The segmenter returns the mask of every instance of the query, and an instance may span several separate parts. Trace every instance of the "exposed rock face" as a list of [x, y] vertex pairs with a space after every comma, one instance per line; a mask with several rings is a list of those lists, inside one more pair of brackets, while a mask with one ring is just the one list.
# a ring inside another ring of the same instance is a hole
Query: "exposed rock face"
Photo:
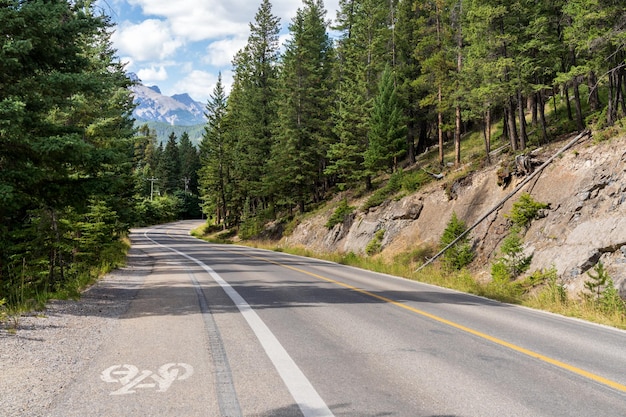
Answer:
[[[554, 267], [572, 293], [579, 293], [588, 277], [586, 272], [601, 260], [617, 286], [626, 296], [626, 136], [595, 145], [589, 140], [581, 142], [558, 158], [520, 192], [529, 192], [535, 200], [550, 204], [539, 219], [534, 221], [526, 233], [524, 239], [527, 252], [534, 255], [530, 271]], [[470, 226], [509, 193], [520, 179], [515, 179], [505, 190], [497, 185], [497, 164], [490, 168], [473, 174], [454, 184], [445, 191], [439, 182], [416, 194], [394, 201], [389, 201], [366, 212], [357, 212], [344, 222], [329, 230], [324, 226], [332, 212], [309, 219], [298, 226], [293, 234], [284, 240], [290, 245], [303, 245], [316, 251], [364, 253], [366, 247], [378, 230], [385, 229], [382, 256], [390, 257], [396, 253], [426, 244], [437, 244], [453, 212]], [[488, 272], [491, 260], [497, 255], [498, 247], [510, 229], [506, 215], [520, 195], [516, 195], [479, 225], [471, 235], [478, 253], [473, 266]], [[559, 145], [553, 145], [537, 158], [545, 160], [558, 150]], [[352, 202], [357, 207], [361, 202]]]

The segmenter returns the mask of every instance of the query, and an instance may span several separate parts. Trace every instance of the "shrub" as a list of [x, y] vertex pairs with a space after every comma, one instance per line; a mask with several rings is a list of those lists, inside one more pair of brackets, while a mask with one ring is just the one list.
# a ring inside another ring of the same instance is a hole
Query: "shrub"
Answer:
[[548, 204], [537, 202], [528, 193], [524, 193], [520, 197], [518, 201], [514, 203], [511, 212], [505, 216], [512, 221], [514, 225], [520, 228], [527, 228], [534, 219], [536, 219], [540, 210], [548, 208]]
[[384, 229], [379, 229], [376, 233], [372, 239], [367, 245], [365, 250], [367, 255], [371, 256], [379, 253], [382, 249], [382, 241], [384, 237], [385, 231]]
[[343, 223], [347, 216], [353, 213], [355, 208], [347, 204], [347, 199], [343, 199], [339, 204], [339, 205], [335, 210], [326, 224], [327, 229], [332, 229], [336, 224]]
[[402, 185], [403, 171], [398, 171], [391, 175], [387, 183], [383, 188], [379, 189], [371, 195], [369, 199], [364, 203], [363, 210], [378, 206], [391, 196], [396, 193], [402, 189]]
[[524, 256], [523, 244], [518, 230], [514, 229], [504, 240], [500, 248], [501, 257], [497, 258], [493, 264], [491, 269], [492, 279], [499, 281], [510, 281], [516, 278], [529, 268], [533, 256]]
[[[450, 269], [459, 270], [471, 263], [474, 258], [474, 252], [469, 241], [468, 235], [466, 235], [446, 251], [443, 256], [443, 262], [446, 267]], [[457, 217], [456, 213], [453, 212], [450, 221], [449, 221], [440, 241], [441, 250], [446, 247], [467, 231], [467, 227], [465, 223]]]

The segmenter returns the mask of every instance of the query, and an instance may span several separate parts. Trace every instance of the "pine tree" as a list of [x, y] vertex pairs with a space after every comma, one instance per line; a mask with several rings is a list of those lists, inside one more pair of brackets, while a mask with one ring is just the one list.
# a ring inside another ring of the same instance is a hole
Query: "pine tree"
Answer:
[[406, 125], [398, 98], [393, 73], [388, 65], [383, 72], [379, 85], [379, 91], [374, 101], [374, 105], [370, 120], [369, 146], [364, 155], [364, 164], [370, 172], [374, 175], [386, 169], [394, 171], [398, 170], [398, 159], [405, 154], [406, 150], [404, 146], [406, 134]]
[[169, 135], [160, 160], [159, 177], [160, 191], [168, 195], [173, 195], [177, 190], [184, 189], [184, 183], [182, 182], [180, 160], [178, 145], [176, 136], [173, 132]]
[[[49, 2], [6, 0], [0, 10], [0, 161], [0, 280], [7, 285], [0, 286], [0, 298], [24, 267], [31, 271], [26, 288], [43, 290], [62, 287], [68, 278], [66, 273], [75, 259], [77, 245], [75, 221], [90, 211], [90, 201], [99, 201], [100, 207], [116, 207], [116, 215], [111, 211], [104, 217], [117, 224], [111, 230], [116, 232], [130, 221], [130, 203], [132, 199], [132, 122], [130, 118], [132, 99], [127, 88], [130, 83], [112, 49], [110, 39], [110, 20], [104, 15], [95, 15], [90, 3], [55, 0]], [[113, 241], [119, 237], [112, 232], [106, 239]]]
[[322, 175], [326, 153], [325, 145], [330, 135], [330, 104], [327, 84], [331, 78], [333, 53], [332, 44], [326, 30], [325, 11], [321, 0], [305, 0], [303, 8], [299, 9], [290, 26], [291, 38], [286, 44], [281, 81], [281, 91], [279, 109], [279, 127], [276, 133], [276, 142], [272, 151], [268, 181], [287, 206], [296, 203], [302, 213], [305, 209], [308, 199], [316, 199], [323, 182]]
[[232, 144], [228, 142], [225, 120], [227, 109], [227, 103], [220, 73], [218, 81], [206, 107], [207, 123], [200, 146], [200, 155], [201, 167], [199, 171], [200, 194], [204, 202], [203, 211], [209, 218], [215, 213], [216, 224], [222, 224], [224, 228], [230, 225], [230, 210], [232, 184], [229, 170], [234, 157]]
[[337, 52], [340, 65], [336, 66], [338, 83], [336, 104], [333, 116], [335, 127], [334, 131], [339, 141], [330, 144], [328, 156], [330, 161], [326, 171], [330, 175], [337, 175], [337, 181], [343, 186], [354, 185], [364, 180], [369, 189], [370, 179], [363, 163], [363, 154], [368, 146], [369, 119], [372, 109], [373, 99], [376, 94], [379, 76], [387, 63], [395, 64], [395, 44], [392, 29], [394, 25], [395, 2], [375, 0], [359, 1], [345, 0], [340, 2], [340, 9], [338, 13], [338, 21], [335, 29], [343, 33], [338, 43]]
[[200, 162], [198, 154], [198, 151], [191, 141], [188, 134], [185, 131], [181, 136], [179, 143], [180, 175], [184, 186], [183, 190], [187, 193], [198, 194], [198, 171], [200, 168]]
[[237, 53], [233, 61], [234, 71], [234, 83], [229, 100], [228, 118], [229, 132], [233, 139], [238, 157], [233, 162], [233, 177], [237, 178], [236, 198], [238, 207], [236, 211], [241, 211], [246, 200], [250, 201], [251, 211], [255, 213], [257, 208], [261, 209], [268, 204], [272, 198], [262, 180], [267, 172], [267, 162], [273, 141], [272, 132], [277, 119], [276, 108], [276, 95], [278, 74], [279, 42], [279, 19], [272, 14], [272, 6], [268, 0], [263, 0], [255, 16], [255, 21], [250, 24], [250, 33], [247, 44], [242, 50]]

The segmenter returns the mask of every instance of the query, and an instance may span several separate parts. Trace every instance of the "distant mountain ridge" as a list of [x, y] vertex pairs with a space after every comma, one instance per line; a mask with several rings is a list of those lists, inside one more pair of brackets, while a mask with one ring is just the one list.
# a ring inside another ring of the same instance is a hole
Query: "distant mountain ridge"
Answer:
[[135, 74], [129, 74], [129, 78], [137, 83], [130, 87], [134, 97], [134, 102], [137, 106], [133, 112], [133, 116], [138, 123], [147, 122], [159, 122], [166, 123], [173, 126], [194, 126], [207, 123], [204, 114], [204, 106], [200, 103], [194, 100], [187, 94], [179, 94], [169, 97], [162, 94], [158, 86], [144, 86]]

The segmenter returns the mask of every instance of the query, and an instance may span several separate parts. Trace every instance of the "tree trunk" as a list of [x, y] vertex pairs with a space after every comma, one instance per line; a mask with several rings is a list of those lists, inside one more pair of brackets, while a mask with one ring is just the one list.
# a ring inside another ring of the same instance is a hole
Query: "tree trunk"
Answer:
[[[455, 146], [455, 166], [459, 166], [461, 162], [461, 126], [462, 122], [461, 113], [461, 108], [458, 102], [455, 107], [455, 134], [454, 138]], [[463, 45], [462, 28], [460, 21], [462, 13], [462, 1], [459, 0], [459, 15], [457, 25], [458, 25], [457, 36], [457, 73], [460, 76], [462, 69], [462, 49]]]
[[538, 94], [538, 98], [539, 104], [538, 106], [540, 119], [541, 123], [542, 135], [543, 143], [547, 143], [548, 141], [546, 117], [545, 116], [545, 107], [544, 92], [542, 89]]
[[529, 106], [531, 114], [531, 122], [533, 127], [537, 127], [538, 121], [537, 96], [538, 92], [533, 93], [535, 94], [530, 94], [528, 99], [529, 103]]
[[588, 99], [591, 112], [595, 112], [599, 110], [601, 105], [598, 92], [597, 85], [597, 79], [594, 72], [590, 72], [587, 78], [588, 85], [589, 89], [589, 99]]
[[584, 129], [584, 125], [582, 113], [582, 108], [580, 98], [579, 86], [578, 77], [574, 77], [573, 83], [574, 97], [574, 101], [576, 113], [576, 118], [577, 128], [580, 133]]
[[569, 87], [567, 83], [566, 82], [563, 86], [564, 93], [566, 105], [568, 119], [572, 121], [574, 120], [572, 113], [570, 101], [569, 96]]
[[518, 150], [518, 140], [516, 123], [515, 118], [515, 106], [514, 102], [513, 97], [509, 97], [508, 102], [507, 120], [508, 126], [509, 137], [511, 148], [514, 152]]
[[457, 104], [455, 111], [455, 133], [454, 137], [455, 147], [455, 166], [459, 166], [461, 162], [461, 122], [462, 124], [461, 115], [461, 108]]
[[615, 89], [614, 76], [614, 71], [610, 71], [608, 77], [609, 81], [607, 111], [606, 118], [607, 125], [611, 126], [616, 122], [615, 100], [614, 96], [615, 94], [614, 87]]
[[491, 150], [491, 110], [488, 108], [485, 113], [484, 120], [483, 133], [485, 145], [486, 155], [486, 159], [489, 164], [491, 164], [490, 154]]
[[519, 130], [519, 141], [520, 149], [523, 150], [526, 148], [527, 136], [526, 130], [525, 109], [523, 96], [521, 90], [518, 90], [517, 95], [518, 105], [519, 125], [520, 123]]
[[[444, 161], [444, 151], [443, 128], [443, 114], [439, 109], [438, 114], [438, 134], [439, 156], [439, 162], [443, 167]], [[442, 102], [442, 88], [443, 87], [439, 86], [438, 91], [438, 100], [440, 107]]]

